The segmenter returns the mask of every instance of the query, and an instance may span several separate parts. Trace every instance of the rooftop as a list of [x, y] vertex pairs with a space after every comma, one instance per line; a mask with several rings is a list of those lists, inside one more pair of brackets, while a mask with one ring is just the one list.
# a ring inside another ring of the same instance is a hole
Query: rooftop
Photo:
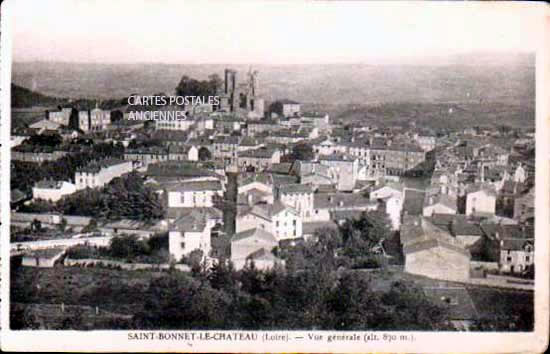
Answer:
[[236, 234], [232, 237], [231, 242], [234, 242], [250, 238], [254, 238], [268, 242], [274, 243], [274, 247], [278, 244], [277, 240], [274, 235], [262, 229], [255, 228], [253, 229], [247, 230]]
[[312, 187], [308, 185], [298, 184], [286, 184], [284, 185], [280, 185], [278, 188], [280, 194], [308, 194], [313, 193]]
[[178, 183], [168, 189], [170, 191], [186, 192], [189, 191], [218, 191], [222, 190], [222, 186], [220, 181], [216, 180], [209, 180], [205, 181], [186, 181]]

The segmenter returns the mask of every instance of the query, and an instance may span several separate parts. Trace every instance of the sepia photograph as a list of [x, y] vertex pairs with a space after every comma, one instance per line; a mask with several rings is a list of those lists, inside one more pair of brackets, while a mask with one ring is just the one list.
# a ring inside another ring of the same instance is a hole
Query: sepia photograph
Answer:
[[[309, 351], [409, 351], [431, 338], [452, 338], [427, 351], [452, 350], [469, 335], [488, 346], [492, 334], [526, 336], [515, 344], [544, 351], [548, 338], [548, 230], [550, 201], [549, 178], [548, 119], [539, 121], [543, 65], [550, 66], [547, 53], [541, 53], [549, 13], [543, 4], [328, 1], [151, 1], [55, 0], [44, 2], [21, 0], [2, 3], [2, 47], [3, 95], [10, 106], [2, 107], [3, 154], [2, 197], [2, 346], [9, 350], [94, 350], [275, 351], [305, 348]], [[116, 336], [111, 345], [98, 334]]]

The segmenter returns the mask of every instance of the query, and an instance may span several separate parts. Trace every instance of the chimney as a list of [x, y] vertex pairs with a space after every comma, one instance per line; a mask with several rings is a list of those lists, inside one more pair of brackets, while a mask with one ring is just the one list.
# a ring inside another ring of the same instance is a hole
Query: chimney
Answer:
[[339, 201], [339, 206], [342, 207], [344, 206], [344, 202], [343, 201]]
[[252, 195], [249, 194], [247, 197], [248, 205], [251, 206], [252, 206], [253, 203], [253, 199]]

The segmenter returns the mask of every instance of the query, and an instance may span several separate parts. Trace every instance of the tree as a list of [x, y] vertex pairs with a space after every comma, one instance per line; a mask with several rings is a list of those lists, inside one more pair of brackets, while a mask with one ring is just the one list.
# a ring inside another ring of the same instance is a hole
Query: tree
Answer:
[[292, 159], [295, 160], [310, 161], [314, 159], [315, 158], [315, 154], [311, 145], [307, 143], [299, 143], [293, 147], [291, 155]]
[[210, 150], [205, 147], [201, 147], [198, 152], [198, 156], [200, 161], [207, 161], [212, 159], [212, 155], [210, 151]]
[[229, 291], [234, 288], [235, 284], [233, 263], [229, 260], [222, 257], [211, 267], [208, 277], [210, 284], [213, 288], [218, 290], [221, 289]]
[[391, 235], [391, 231], [389, 227], [389, 222], [385, 213], [377, 212], [364, 212], [359, 219], [348, 219], [340, 228], [341, 233], [344, 246], [344, 252], [347, 256], [354, 257], [362, 256], [374, 253], [375, 246], [379, 246], [382, 241]]
[[177, 95], [182, 96], [200, 96], [202, 97], [215, 96], [221, 86], [222, 82], [219, 76], [215, 74], [209, 76], [209, 80], [200, 81], [189, 77], [185, 75], [182, 77], [176, 88]]
[[116, 122], [121, 121], [123, 118], [123, 113], [122, 111], [117, 109], [118, 110], [113, 110], [111, 113], [111, 120], [113, 123]]
[[146, 255], [150, 254], [150, 249], [147, 243], [138, 239], [137, 235], [125, 235], [121, 236], [117, 236], [112, 238], [110, 242], [110, 253], [112, 257], [125, 259], [130, 260], [134, 258], [139, 255]]

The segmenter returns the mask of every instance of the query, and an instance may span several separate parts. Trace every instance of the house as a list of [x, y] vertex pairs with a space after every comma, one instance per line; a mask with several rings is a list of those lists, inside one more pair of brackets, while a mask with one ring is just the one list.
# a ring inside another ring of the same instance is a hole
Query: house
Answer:
[[79, 129], [85, 132], [94, 131], [92, 132], [106, 130], [107, 126], [111, 124], [111, 112], [105, 110], [99, 109], [96, 104], [96, 108], [90, 110], [78, 111], [78, 127], [73, 122], [72, 127], [75, 129]]
[[237, 160], [239, 147], [240, 142], [242, 138], [237, 136], [215, 136], [213, 144], [213, 154], [214, 158], [219, 159], [226, 165], [234, 164]]
[[50, 214], [40, 213], [28, 213], [12, 212], [10, 215], [10, 221], [11, 225], [25, 228], [30, 226], [36, 220], [40, 222], [42, 227], [47, 227], [52, 228], [61, 224], [64, 218], [67, 223], [67, 227], [72, 229], [76, 232], [80, 232], [83, 228], [89, 224], [92, 218], [90, 217], [81, 216], [63, 215], [55, 213]]
[[377, 202], [369, 200], [360, 194], [338, 193], [316, 193], [314, 196], [314, 210], [310, 222], [330, 221], [333, 217], [332, 213], [339, 211], [357, 211], [359, 212], [376, 210], [378, 206]]
[[386, 183], [381, 185], [375, 186], [370, 192], [368, 197], [372, 200], [385, 199], [390, 197], [394, 197], [403, 198], [404, 185], [397, 183]]
[[301, 105], [297, 102], [289, 99], [282, 99], [276, 101], [272, 103], [271, 108], [271, 112], [276, 113], [281, 116], [285, 117], [300, 116]]
[[93, 161], [87, 165], [78, 169], [75, 173], [75, 182], [78, 191], [87, 188], [91, 188], [102, 187], [108, 183], [113, 179], [121, 176], [132, 171], [132, 161], [127, 161], [115, 159], [105, 159], [100, 161]]
[[313, 149], [316, 155], [320, 156], [321, 155], [325, 155], [342, 154], [346, 152], [346, 148], [342, 145], [335, 142], [329, 138], [323, 137], [324, 138], [315, 139], [318, 141], [313, 141], [312, 146], [313, 144]]
[[248, 150], [240, 152], [238, 156], [238, 167], [242, 170], [254, 169], [256, 171], [262, 171], [266, 170], [271, 169], [274, 164], [280, 163], [280, 159], [281, 155], [280, 150], [266, 147], [261, 147], [261, 148], [252, 150]]
[[274, 204], [258, 204], [240, 211], [236, 218], [236, 233], [256, 228], [267, 231], [274, 235], [277, 240], [302, 237], [302, 218], [296, 210], [286, 205], [277, 200]]
[[35, 129], [40, 133], [41, 133], [46, 130], [56, 130], [60, 129], [61, 125], [61, 124], [51, 120], [45, 119], [36, 122], [28, 126], [30, 127], [28, 128]]
[[[264, 267], [267, 266], [273, 266], [278, 260], [265, 255], [271, 252], [275, 246], [276, 248], [279, 243], [275, 236], [271, 233], [260, 228], [253, 228], [235, 234], [231, 240], [231, 260], [237, 270], [241, 269], [249, 262], [249, 259], [257, 259], [261, 260], [260, 265]], [[254, 253], [263, 250], [265, 252]]]
[[142, 238], [148, 238], [158, 231], [167, 231], [162, 228], [162, 222], [156, 225], [151, 226], [142, 221], [127, 219], [122, 219], [115, 221], [106, 223], [98, 227], [98, 229], [103, 232], [110, 235], [135, 235]]
[[[183, 115], [180, 117], [176, 115], [180, 119], [161, 119], [155, 120], [155, 128], [157, 131], [160, 130], [183, 131], [183, 132], [188, 131], [191, 126], [196, 122], [189, 117], [184, 116]], [[181, 111], [181, 107], [175, 107], [165, 106], [164, 108], [173, 112]], [[180, 118], [185, 117], [185, 119]]]
[[168, 161], [169, 157], [167, 148], [162, 147], [158, 146], [150, 146], [146, 147], [142, 147], [134, 149], [125, 149], [124, 156], [124, 160], [138, 162], [143, 166], [147, 166], [152, 163], [156, 163]]
[[431, 217], [434, 213], [439, 214], [457, 214], [457, 199], [449, 195], [443, 194], [438, 194], [436, 195], [426, 195], [424, 203], [423, 212], [423, 216], [427, 217]]
[[523, 225], [519, 225], [494, 223], [482, 223], [480, 226], [485, 236], [489, 241], [490, 245], [488, 251], [493, 261], [498, 262], [500, 270], [504, 272], [517, 273], [523, 272], [526, 268], [534, 263], [534, 231], [533, 227], [528, 227]]
[[180, 261], [182, 257], [187, 255], [196, 250], [201, 250], [204, 257], [208, 257], [211, 250], [211, 231], [215, 224], [212, 219], [208, 218], [206, 214], [201, 211], [188, 214], [179, 218], [170, 226], [169, 233], [169, 250], [170, 254], [176, 261]]
[[329, 114], [320, 112], [312, 112], [308, 111], [301, 114], [300, 122], [302, 126], [310, 127], [314, 127], [319, 129], [319, 131], [326, 131], [330, 129], [330, 125]]
[[[254, 264], [254, 268], [261, 270], [267, 270], [272, 268], [277, 265], [284, 266], [285, 261], [280, 259], [273, 255], [273, 253], [268, 251], [264, 248], [262, 248], [248, 255], [246, 258], [245, 264], [248, 265]], [[240, 267], [239, 263], [236, 267]], [[238, 260], [235, 262], [240, 263]]]
[[275, 120], [259, 120], [261, 121], [248, 122], [247, 127], [247, 136], [254, 136], [265, 133], [269, 133], [283, 129]]
[[264, 145], [259, 140], [252, 137], [247, 136], [242, 139], [239, 144], [238, 148], [238, 152], [240, 152], [248, 150], [252, 150], [257, 149], [262, 147]]
[[220, 181], [216, 180], [196, 180], [192, 181], [186, 181], [175, 183], [174, 185], [167, 188], [168, 202], [168, 207], [185, 207], [189, 208], [198, 207], [213, 207], [216, 199], [223, 197], [223, 187]]
[[471, 256], [468, 250], [448, 232], [434, 225], [426, 219], [422, 217], [414, 217], [407, 216], [404, 220], [401, 229], [401, 241], [403, 245], [403, 252], [405, 256], [405, 272], [437, 279], [453, 281], [464, 281], [469, 279], [470, 273], [470, 260]]
[[72, 108], [61, 108], [61, 109], [49, 111], [46, 112], [47, 116], [45, 118], [53, 122], [66, 126], [68, 126], [70, 122], [70, 117], [72, 112]]
[[354, 157], [342, 154], [336, 154], [332, 155], [322, 156], [319, 159], [320, 164], [331, 168], [336, 173], [336, 188], [340, 191], [353, 191], [357, 180], [359, 163], [357, 159]]
[[494, 215], [496, 210], [496, 192], [494, 187], [484, 184], [475, 184], [471, 185], [467, 188], [466, 201], [466, 215]]
[[69, 182], [63, 181], [43, 180], [36, 183], [32, 190], [33, 195], [33, 199], [41, 199], [53, 202], [56, 202], [65, 196], [76, 192], [77, 188], [75, 184]]
[[395, 143], [380, 145], [371, 144], [369, 156], [370, 160], [368, 165], [375, 170], [371, 173], [375, 173], [380, 170], [383, 174], [398, 176], [419, 174], [423, 173], [424, 167], [423, 165], [426, 160], [426, 152], [423, 150], [416, 144], [408, 142], [410, 143]]
[[199, 153], [198, 155], [199, 150], [196, 146], [192, 145], [188, 145], [184, 146], [172, 146], [168, 148], [168, 160], [173, 161], [199, 161]]
[[54, 266], [55, 262], [61, 258], [65, 252], [65, 247], [51, 247], [51, 248], [36, 250], [30, 252], [23, 255], [22, 260], [22, 266], [26, 266], [44, 268], [50, 268]]
[[501, 271], [513, 273], [521, 273], [534, 264], [534, 238], [506, 238], [500, 240], [500, 267]]
[[480, 226], [474, 223], [470, 222], [464, 218], [457, 217], [451, 222], [450, 226], [450, 230], [453, 236], [465, 246], [465, 248], [469, 250], [472, 256], [481, 254], [483, 252], [484, 242], [483, 232]]
[[12, 149], [11, 158], [14, 161], [19, 161], [36, 162], [41, 163], [45, 161], [55, 161], [60, 159], [68, 155], [68, 151], [64, 151], [48, 146], [25, 144], [27, 143], [16, 146]]
[[436, 144], [436, 138], [435, 136], [427, 135], [423, 135], [415, 134], [414, 138], [415, 140], [422, 149], [422, 150], [427, 151], [431, 151], [435, 148]]
[[297, 211], [304, 220], [309, 220], [312, 216], [314, 208], [314, 204], [313, 191], [311, 186], [302, 184], [287, 184], [277, 187], [277, 198], [284, 204], [291, 207]]

